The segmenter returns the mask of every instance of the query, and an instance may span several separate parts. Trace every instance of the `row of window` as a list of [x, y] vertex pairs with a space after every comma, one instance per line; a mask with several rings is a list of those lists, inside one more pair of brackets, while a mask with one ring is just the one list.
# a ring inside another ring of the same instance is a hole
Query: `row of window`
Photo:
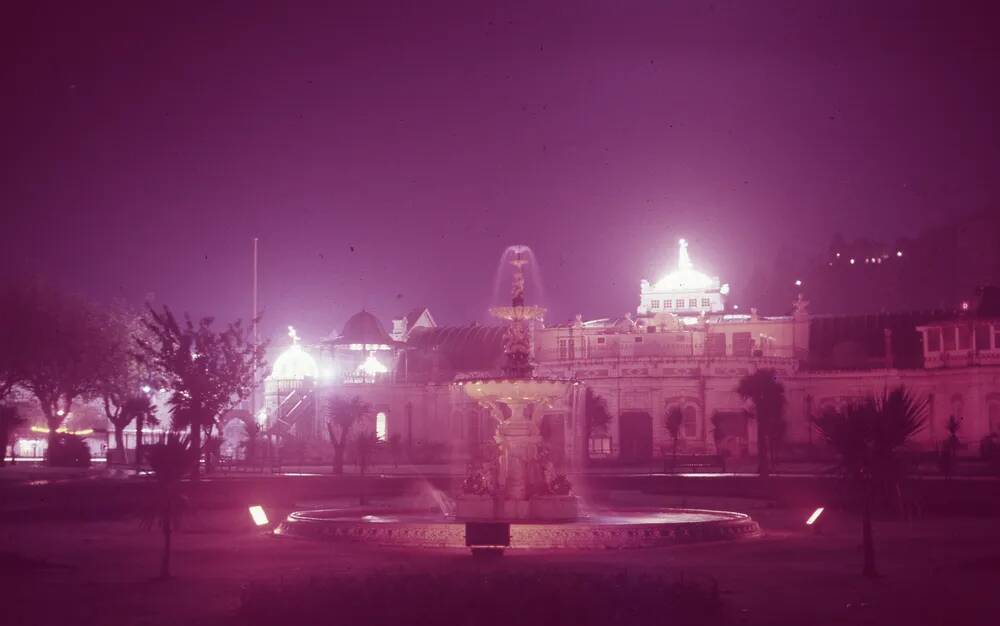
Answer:
[[992, 347], [1000, 350], [1000, 327], [992, 331], [990, 325], [980, 324], [974, 327], [964, 326], [938, 328], [929, 328], [927, 332], [927, 352], [934, 352], [972, 349], [973, 342], [977, 350], [991, 350], [991, 332], [992, 336]]
[[[675, 301], [667, 299], [662, 301], [654, 299], [650, 301], [650, 309], [660, 309], [662, 304], [662, 309], [672, 309], [676, 306], [677, 309], [690, 308], [698, 308], [698, 298], [691, 298], [687, 300], [687, 307], [685, 307], [685, 300], [682, 298]], [[701, 308], [709, 308], [711, 305], [711, 298], [701, 298]]]
[[[750, 332], [736, 332], [731, 334], [732, 342], [731, 356], [751, 356], [754, 352], [754, 343]], [[712, 333], [706, 336], [704, 355], [712, 357], [723, 357], [727, 355], [726, 333]], [[576, 358], [576, 342], [571, 338], [558, 340], [559, 354], [559, 360], [571, 360]], [[596, 346], [604, 346], [606, 342], [606, 337], [596, 337]], [[643, 343], [642, 335], [633, 337], [634, 343]], [[649, 333], [655, 332], [656, 328], [651, 326], [647, 329]]]

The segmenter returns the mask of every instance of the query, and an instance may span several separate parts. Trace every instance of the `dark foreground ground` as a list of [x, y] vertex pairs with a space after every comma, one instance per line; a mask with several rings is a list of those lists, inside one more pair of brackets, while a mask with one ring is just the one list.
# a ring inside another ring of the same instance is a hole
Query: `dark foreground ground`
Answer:
[[[420, 575], [448, 572], [530, 572], [556, 576], [571, 572], [614, 572], [645, 573], [718, 583], [731, 624], [1000, 624], [1000, 524], [996, 518], [930, 516], [911, 522], [879, 521], [875, 527], [881, 577], [871, 580], [860, 577], [859, 523], [851, 514], [835, 511], [826, 516], [822, 535], [804, 531], [805, 510], [760, 508], [761, 502], [716, 501], [720, 507], [748, 509], [766, 531], [763, 539], [656, 549], [581, 553], [511, 551], [499, 561], [481, 562], [462, 552], [397, 550], [357, 545], [315, 543], [264, 536], [249, 526], [244, 509], [213, 510], [190, 515], [182, 530], [175, 535], [174, 579], [164, 582], [152, 581], [158, 566], [160, 539], [158, 532], [142, 529], [134, 518], [111, 521], [51, 521], [0, 523], [0, 624], [62, 624], [74, 626], [124, 624], [240, 624], [241, 597], [251, 584], [282, 582], [293, 584], [340, 575], [356, 577], [375, 572], [409, 572]], [[680, 504], [666, 496], [622, 494], [618, 501], [655, 507]], [[316, 615], [314, 623], [342, 623], [335, 615]], [[714, 503], [689, 499], [684, 504], [709, 507]], [[427, 623], [417, 614], [400, 623]]]

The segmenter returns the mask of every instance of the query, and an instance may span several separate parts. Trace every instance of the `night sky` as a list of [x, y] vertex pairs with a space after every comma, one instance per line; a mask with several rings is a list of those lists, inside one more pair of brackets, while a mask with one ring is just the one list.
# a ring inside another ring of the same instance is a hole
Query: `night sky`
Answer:
[[326, 334], [363, 306], [387, 321], [413, 307], [428, 305], [441, 324], [485, 321], [498, 260], [507, 244], [528, 243], [537, 254], [546, 292], [530, 294], [551, 308], [550, 321], [621, 314], [637, 305], [639, 279], [656, 279], [675, 263], [677, 237], [689, 238], [694, 265], [740, 287], [757, 265], [769, 267], [779, 247], [805, 258], [824, 253], [833, 234], [891, 240], [962, 213], [983, 210], [997, 197], [1000, 151], [994, 117], [1000, 100], [997, 19], [971, 2], [901, 3], [837, 2], [571, 2], [538, 4], [332, 2], [319, 9], [246, 1], [225, 3], [25, 3], [4, 14], [3, 174], [1, 179], [3, 275], [40, 274], [98, 300], [153, 301], [226, 319], [250, 315], [251, 238], [260, 237], [264, 334], [294, 323], [308, 342]]

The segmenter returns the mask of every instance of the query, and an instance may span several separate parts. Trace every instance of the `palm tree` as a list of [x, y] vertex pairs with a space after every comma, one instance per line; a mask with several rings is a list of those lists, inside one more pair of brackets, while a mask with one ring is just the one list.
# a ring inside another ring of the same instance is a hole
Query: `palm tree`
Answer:
[[667, 429], [672, 439], [672, 454], [671, 473], [675, 472], [679, 433], [683, 422], [683, 414], [679, 406], [672, 406], [667, 413], [665, 423]]
[[109, 418], [115, 429], [115, 443], [122, 456], [122, 462], [125, 463], [125, 428], [135, 420], [135, 470], [142, 470], [142, 430], [146, 422], [152, 422], [156, 420], [155, 414], [156, 408], [146, 394], [138, 394], [126, 398], [117, 414]]
[[192, 471], [198, 456], [188, 437], [177, 433], [171, 433], [155, 444], [148, 447], [146, 454], [158, 485], [158, 497], [146, 516], [145, 525], [150, 526], [154, 523], [158, 524], [163, 534], [163, 550], [161, 560], [160, 579], [170, 578], [170, 558], [172, 531], [178, 525], [184, 507], [185, 499], [180, 492], [181, 480]]
[[926, 400], [918, 401], [902, 386], [891, 391], [883, 391], [880, 396], [871, 395], [850, 405], [842, 412], [828, 412], [816, 419], [815, 424], [822, 437], [840, 456], [839, 471], [858, 489], [862, 507], [862, 528], [864, 551], [863, 575], [877, 576], [872, 525], [872, 505], [876, 491], [892, 491], [898, 494], [900, 482], [904, 473], [904, 465], [897, 452], [925, 425]]
[[338, 475], [343, 474], [344, 460], [344, 455], [352, 426], [369, 414], [371, 410], [370, 405], [362, 401], [358, 396], [348, 399], [338, 396], [334, 396], [329, 400], [327, 426], [331, 443], [334, 448], [333, 472]]
[[763, 368], [740, 379], [736, 392], [745, 400], [750, 400], [754, 407], [753, 415], [756, 419], [758, 447], [758, 474], [764, 478], [771, 473], [771, 449], [778, 435], [783, 429], [783, 416], [785, 405], [785, 395], [784, 386], [778, 381], [775, 369]]

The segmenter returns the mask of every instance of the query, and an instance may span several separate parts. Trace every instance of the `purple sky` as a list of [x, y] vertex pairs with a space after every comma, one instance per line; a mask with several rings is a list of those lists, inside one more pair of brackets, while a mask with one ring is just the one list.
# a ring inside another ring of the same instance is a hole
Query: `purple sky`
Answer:
[[808, 255], [825, 248], [833, 233], [891, 239], [965, 211], [982, 210], [997, 196], [1000, 151], [994, 117], [1000, 102], [996, 17], [968, 2], [913, 3], [809, 2], [621, 3], [501, 3], [331, 3], [319, 10], [245, 1], [172, 3], [157, 11], [146, 2], [56, 4], [28, 3], [5, 16], [2, 230], [5, 272], [42, 273], [104, 301], [119, 296], [139, 304], [147, 293], [179, 310], [245, 318], [250, 310], [250, 240], [261, 237], [264, 331], [295, 323], [307, 341], [330, 331], [363, 305], [386, 320], [415, 306], [428, 305], [442, 324], [484, 320], [499, 255], [509, 243], [529, 243], [538, 256], [553, 320], [634, 311], [640, 278], [654, 279], [674, 263], [676, 238], [688, 237], [695, 264], [739, 286], [758, 262], [769, 267], [778, 246]]

